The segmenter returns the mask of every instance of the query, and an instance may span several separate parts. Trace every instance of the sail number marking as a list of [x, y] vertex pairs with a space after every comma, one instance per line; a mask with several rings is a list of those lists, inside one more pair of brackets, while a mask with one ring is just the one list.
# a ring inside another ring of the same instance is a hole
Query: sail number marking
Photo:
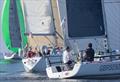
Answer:
[[120, 64], [110, 64], [106, 65], [101, 65], [99, 69], [99, 71], [109, 71], [116, 70], [120, 70]]

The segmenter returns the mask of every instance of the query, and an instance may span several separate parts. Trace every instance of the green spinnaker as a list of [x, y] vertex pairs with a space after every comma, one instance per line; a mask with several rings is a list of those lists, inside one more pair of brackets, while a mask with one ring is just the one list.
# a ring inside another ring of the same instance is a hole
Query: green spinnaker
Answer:
[[[2, 26], [3, 38], [7, 48], [11, 51], [14, 52], [18, 52], [18, 49], [20, 48], [13, 47], [12, 48], [10, 36], [9, 25], [9, 17], [10, 7], [9, 9], [10, 5], [10, 0], [4, 0], [4, 6], [2, 12]], [[16, 0], [17, 10], [18, 18], [20, 26], [20, 30], [22, 41], [21, 40], [22, 46], [22, 47], [26, 47], [25, 46], [27, 42], [27, 36], [24, 35], [25, 31], [25, 24], [24, 19], [23, 12], [21, 4], [21, 0]]]

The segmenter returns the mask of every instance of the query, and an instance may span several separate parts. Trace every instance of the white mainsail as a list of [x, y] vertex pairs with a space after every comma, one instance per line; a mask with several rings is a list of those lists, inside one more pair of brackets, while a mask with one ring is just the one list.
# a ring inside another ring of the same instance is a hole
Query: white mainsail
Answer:
[[56, 44], [55, 37], [55, 28], [53, 15], [51, 3], [51, 0], [23, 0], [22, 3], [24, 12], [24, 16], [26, 24], [26, 34], [31, 34], [35, 37], [31, 38], [28, 38], [29, 42], [28, 43], [32, 46], [37, 46], [35, 45], [36, 43], [38, 47], [39, 44], [39, 46], [46, 45], [51, 46], [56, 45], [55, 42]]
[[104, 0], [104, 4], [106, 16], [108, 31], [109, 42], [111, 47], [111, 48], [115, 50], [115, 49], [119, 49], [120, 51], [120, 21], [119, 23], [120, 19], [120, 13], [119, 15], [120, 11], [120, 0]]
[[51, 17], [52, 15], [51, 5], [50, 2], [51, 4], [50, 0], [24, 0], [25, 17], [27, 24], [27, 28], [26, 32], [28, 33], [32, 33], [34, 35], [40, 35], [38, 34], [43, 35], [45, 34], [52, 35], [55, 33], [54, 30], [53, 18]]

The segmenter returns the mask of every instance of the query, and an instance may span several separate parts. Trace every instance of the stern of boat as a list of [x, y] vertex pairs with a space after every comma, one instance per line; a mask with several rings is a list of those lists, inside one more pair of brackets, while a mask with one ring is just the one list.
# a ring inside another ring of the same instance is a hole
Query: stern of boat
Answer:
[[58, 66], [59, 65], [55, 66], [51, 66], [46, 68], [46, 71], [49, 78], [66, 78], [75, 77], [79, 71], [81, 64], [79, 62], [75, 64], [73, 68], [74, 69], [68, 70], [65, 65], [60, 65]]

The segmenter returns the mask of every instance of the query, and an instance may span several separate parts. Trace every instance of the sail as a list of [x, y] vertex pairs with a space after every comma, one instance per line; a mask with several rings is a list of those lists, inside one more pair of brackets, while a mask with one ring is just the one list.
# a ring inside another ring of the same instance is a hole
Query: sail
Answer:
[[56, 38], [56, 45], [60, 47], [61, 45], [61, 48], [64, 44], [63, 33], [61, 26], [60, 22], [61, 24], [61, 19], [59, 15], [60, 15], [59, 8], [58, 10], [57, 0], [51, 0], [51, 3], [53, 12], [53, 16], [55, 20], [54, 19], [55, 24]]
[[67, 25], [68, 37], [71, 38], [83, 38], [88, 37], [86, 38], [90, 37], [103, 36], [105, 35], [105, 29], [103, 15], [102, 5], [102, 1], [100, 0], [66, 0], [66, 4], [67, 16], [67, 23], [68, 27]]
[[2, 24], [2, 30], [3, 44], [6, 44], [2, 46], [6, 47], [5, 48], [5, 50], [7, 50], [11, 52], [18, 52], [18, 49], [21, 48], [26, 45], [27, 39], [25, 35], [24, 37], [24, 33], [25, 29], [23, 15], [21, 5], [20, 0], [4, 0], [3, 2], [2, 13], [1, 18], [2, 16], [1, 20]]
[[[108, 32], [107, 33], [110, 43], [109, 41], [110, 45], [110, 46], [113, 50], [116, 49], [120, 49], [120, 43], [119, 45], [120, 39], [119, 35], [120, 33], [120, 29], [119, 25], [120, 17], [119, 15], [120, 9], [119, 10], [120, 6], [119, 7], [120, 3], [119, 2], [120, 0], [104, 0], [104, 5], [103, 9], [105, 9], [106, 18], [107, 28], [106, 28]], [[87, 45], [89, 42], [94, 43], [93, 46], [93, 47], [95, 50], [99, 50], [103, 51], [104, 47], [104, 43], [103, 45], [104, 39], [95, 37], [93, 38], [89, 38], [89, 37], [82, 39], [81, 39], [83, 37], [80, 37], [80, 39], [77, 38], [78, 39], [70, 39], [68, 40], [72, 42], [70, 43], [73, 45], [74, 43], [78, 44], [74, 46], [73, 49], [77, 48], [75, 47], [78, 46], [80, 50], [82, 50], [86, 49]], [[61, 21], [67, 18], [66, 5], [66, 0], [56, 0], [58, 1], [58, 5], [60, 16]], [[61, 25], [64, 25], [65, 21], [63, 21]], [[70, 40], [72, 40], [74, 41], [72, 41]]]
[[[16, 4], [15, 0], [11, 0], [10, 2], [10, 6], [9, 19], [9, 25], [10, 35], [11, 43], [13, 47], [21, 47], [21, 41], [20, 28], [18, 17]], [[15, 37], [15, 35], [16, 35], [16, 36]]]
[[120, 0], [104, 0], [105, 13], [106, 13], [107, 26], [108, 30], [107, 28], [108, 32], [108, 35], [110, 46], [113, 50], [118, 49], [120, 50]]
[[25, 16], [26, 24], [27, 30], [26, 28], [26, 33], [32, 33], [32, 35], [54, 35], [55, 33], [54, 29], [53, 18], [51, 17], [52, 15], [51, 4], [50, 0], [24, 0], [24, 4]]
[[57, 0], [57, 2], [59, 13], [60, 17], [59, 15], [61, 23], [61, 26], [64, 25], [65, 21], [64, 21], [66, 18], [66, 12], [67, 14], [66, 9], [66, 3], [65, 5], [66, 1], [64, 0]]
[[[74, 10], [76, 9], [76, 13], [78, 8], [79, 14], [80, 12], [79, 5], [78, 3], [76, 6], [78, 5], [78, 7], [73, 10], [70, 12], [72, 13], [68, 12], [67, 8], [68, 9], [66, 5], [67, 5], [67, 2], [70, 2], [69, 4], [71, 3], [72, 7], [71, 5], [70, 7], [69, 5], [69, 9], [70, 11], [71, 6], [73, 9], [73, 5], [72, 4], [77, 3], [77, 1], [79, 1], [78, 2], [82, 0], [77, 0], [73, 0], [74, 3], [71, 2], [71, 1], [72, 0], [56, 0], [58, 1], [57, 5], [58, 4], [59, 11], [61, 22], [61, 27], [64, 29], [62, 30], [66, 32], [64, 32], [65, 42], [66, 44], [71, 46], [73, 48], [76, 53], [76, 50], [81, 49], [79, 50], [83, 50], [86, 49], [87, 45], [89, 42], [94, 43], [95, 43], [93, 46], [94, 49], [98, 49], [99, 48], [101, 50], [103, 50], [104, 46], [103, 44], [100, 44], [104, 41], [100, 38], [96, 38], [99, 37], [97, 35], [92, 36], [82, 36], [81, 38], [81, 34], [80, 36], [76, 36], [72, 37], [74, 36], [71, 37], [69, 36], [70, 32], [68, 30], [70, 25], [68, 21], [71, 21], [73, 19], [69, 20], [71, 19], [68, 19], [68, 14], [70, 14], [74, 13]], [[73, 31], [77, 28], [77, 31], [74, 32], [80, 31], [79, 32], [79, 33], [83, 32], [79, 30], [78, 29], [79, 27], [73, 27], [72, 31]], [[104, 31], [103, 29], [103, 34], [99, 36], [104, 36], [105, 32], [105, 30], [103, 26]], [[75, 15], [73, 15], [73, 18], [76, 16], [76, 18], [79, 16]], [[76, 24], [76, 22], [77, 22], [80, 20], [74, 20]], [[86, 29], [87, 30], [83, 30], [86, 31], [90, 31]], [[104, 22], [102, 19], [102, 23]], [[70, 24], [73, 24], [74, 22], [72, 23]], [[95, 28], [94, 32], [96, 30]], [[94, 38], [92, 38], [90, 37], [94, 37]], [[80, 24], [79, 22], [78, 24]], [[80, 29], [82, 29], [81, 27]], [[96, 36], [98, 37], [96, 37], [94, 36]], [[96, 45], [97, 43], [97, 47]]]
[[69, 44], [69, 47], [73, 47], [72, 46], [69, 39], [67, 37], [67, 30], [66, 32], [67, 23], [66, 18], [67, 20], [67, 16], [66, 12], [67, 14], [66, 9], [66, 0], [57, 0], [57, 5], [59, 12], [60, 26], [60, 27], [62, 30], [62, 32], [64, 40], [64, 46], [68, 46]]

